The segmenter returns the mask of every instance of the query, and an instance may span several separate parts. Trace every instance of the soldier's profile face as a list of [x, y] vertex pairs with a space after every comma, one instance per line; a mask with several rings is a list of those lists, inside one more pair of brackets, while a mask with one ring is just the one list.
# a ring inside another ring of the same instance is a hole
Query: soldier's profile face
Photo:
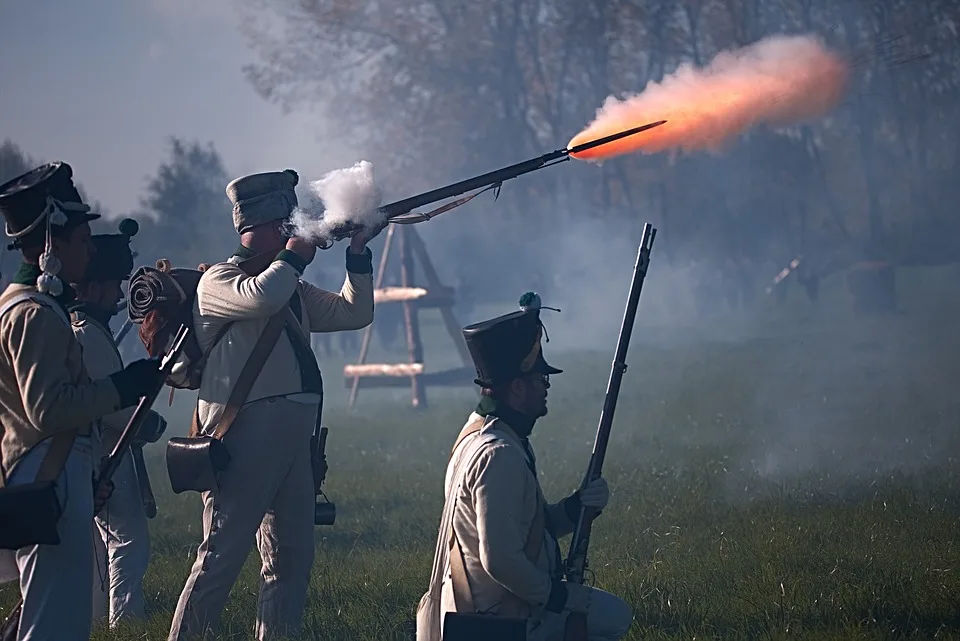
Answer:
[[533, 373], [519, 380], [520, 394], [519, 403], [521, 411], [528, 416], [538, 418], [547, 415], [547, 391], [550, 387], [549, 376], [545, 374]]
[[122, 283], [118, 280], [110, 280], [101, 283], [100, 300], [97, 302], [106, 310], [115, 311], [118, 303], [123, 297]]
[[66, 238], [54, 238], [54, 245], [56, 254], [61, 264], [61, 271], [59, 275], [64, 282], [79, 282], [85, 273], [91, 257], [96, 252], [91, 236], [91, 232], [88, 222], [79, 224]]

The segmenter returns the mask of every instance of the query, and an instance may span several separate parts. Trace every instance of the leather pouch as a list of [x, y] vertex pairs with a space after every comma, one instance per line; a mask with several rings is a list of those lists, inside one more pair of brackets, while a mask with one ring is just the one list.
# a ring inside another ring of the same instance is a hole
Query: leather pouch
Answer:
[[522, 617], [499, 616], [487, 614], [450, 612], [445, 613], [444, 620], [442, 641], [527, 641], [527, 619]]
[[3, 526], [0, 530], [0, 549], [15, 550], [34, 545], [56, 545], [60, 543], [57, 527], [62, 511], [54, 481], [37, 481], [27, 484], [0, 488], [0, 522]]
[[168, 475], [173, 491], [178, 494], [187, 491], [205, 492], [216, 488], [218, 474], [226, 470], [230, 460], [229, 452], [223, 442], [218, 439], [207, 436], [198, 437], [175, 437], [168, 440], [166, 450], [166, 462]]

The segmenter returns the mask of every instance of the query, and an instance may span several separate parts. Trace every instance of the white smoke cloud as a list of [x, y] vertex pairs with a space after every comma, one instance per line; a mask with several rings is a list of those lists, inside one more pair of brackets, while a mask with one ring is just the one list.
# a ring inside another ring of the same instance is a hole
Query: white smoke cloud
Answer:
[[380, 209], [382, 202], [382, 189], [374, 180], [372, 163], [362, 160], [351, 167], [330, 171], [318, 180], [307, 183], [305, 197], [297, 197], [301, 204], [293, 213], [290, 224], [295, 235], [319, 244], [329, 237], [334, 229], [345, 224], [357, 224], [367, 227], [373, 227], [382, 223], [386, 217]]

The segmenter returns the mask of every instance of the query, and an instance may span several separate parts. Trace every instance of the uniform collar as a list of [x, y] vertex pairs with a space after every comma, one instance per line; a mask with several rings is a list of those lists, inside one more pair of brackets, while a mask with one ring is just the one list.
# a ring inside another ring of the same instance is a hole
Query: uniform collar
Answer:
[[67, 306], [69, 312], [79, 312], [96, 322], [110, 335], [113, 336], [113, 332], [110, 326], [110, 319], [114, 315], [91, 303], [80, 301], [75, 301]]
[[[38, 265], [23, 262], [11, 282], [15, 284], [23, 285], [36, 288], [37, 280], [41, 275], [42, 271]], [[76, 298], [76, 294], [72, 287], [64, 282], [60, 279], [63, 286], [63, 292], [57, 296], [50, 296], [56, 300], [64, 308]]]
[[252, 258], [258, 254], [255, 251], [241, 244], [237, 248], [232, 255], [244, 260]]
[[508, 406], [488, 396], [482, 396], [475, 410], [480, 416], [494, 416], [498, 418], [518, 436], [521, 440], [526, 441], [533, 429], [536, 419], [532, 419]]

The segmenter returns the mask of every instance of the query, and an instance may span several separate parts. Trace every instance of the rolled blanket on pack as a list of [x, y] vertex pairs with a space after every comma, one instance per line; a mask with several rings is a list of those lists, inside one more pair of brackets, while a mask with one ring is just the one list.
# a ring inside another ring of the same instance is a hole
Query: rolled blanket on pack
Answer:
[[150, 311], [160, 308], [174, 308], [193, 300], [202, 272], [198, 270], [186, 269], [173, 269], [167, 272], [147, 267], [141, 267], [130, 280], [128, 296], [128, 316], [133, 323], [141, 323]]
[[161, 270], [145, 266], [139, 268], [132, 277], [129, 284], [127, 309], [129, 319], [140, 326], [139, 335], [148, 353], [153, 356], [160, 354], [166, 347], [169, 340], [182, 323], [192, 326], [191, 317], [192, 306], [198, 283], [203, 272], [199, 270], [178, 268]]

